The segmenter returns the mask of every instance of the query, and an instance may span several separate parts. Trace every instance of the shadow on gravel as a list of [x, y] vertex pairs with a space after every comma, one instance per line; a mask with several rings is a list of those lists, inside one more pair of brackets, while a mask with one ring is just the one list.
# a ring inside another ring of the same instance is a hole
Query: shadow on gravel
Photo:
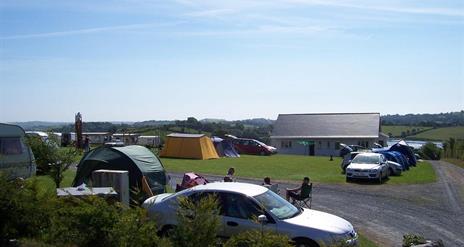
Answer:
[[378, 180], [360, 179], [352, 179], [349, 181], [346, 182], [350, 184], [368, 185], [381, 185], [385, 183], [390, 179], [388, 178], [382, 180], [382, 183], [379, 183]]

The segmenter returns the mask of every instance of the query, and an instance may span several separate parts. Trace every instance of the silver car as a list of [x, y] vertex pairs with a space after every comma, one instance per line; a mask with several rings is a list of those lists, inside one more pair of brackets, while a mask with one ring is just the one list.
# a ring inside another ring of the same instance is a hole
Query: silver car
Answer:
[[220, 237], [227, 238], [238, 233], [249, 230], [260, 230], [262, 225], [253, 220], [257, 218], [264, 222], [264, 229], [287, 235], [299, 246], [329, 246], [342, 243], [346, 246], [356, 246], [358, 236], [351, 223], [337, 216], [323, 212], [304, 208], [298, 208], [291, 204], [275, 193], [264, 187], [246, 183], [228, 183], [218, 182], [197, 186], [174, 194], [168, 193], [155, 196], [146, 200], [142, 205], [147, 209], [150, 216], [155, 219], [161, 232], [174, 228], [177, 224], [176, 213], [179, 197], [187, 197], [194, 200], [203, 196], [212, 195], [217, 197], [221, 207], [220, 217], [222, 222], [222, 226], [217, 234]]
[[353, 179], [364, 179], [375, 180], [382, 184], [382, 180], [388, 178], [389, 174], [389, 167], [386, 159], [383, 154], [375, 153], [360, 153], [353, 159], [346, 169], [346, 178], [347, 182]]

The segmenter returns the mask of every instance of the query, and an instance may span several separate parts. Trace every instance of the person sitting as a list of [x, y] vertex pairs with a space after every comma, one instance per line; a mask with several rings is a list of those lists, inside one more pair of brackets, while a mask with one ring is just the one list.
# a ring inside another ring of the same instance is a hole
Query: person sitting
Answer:
[[232, 166], [231, 169], [230, 167], [227, 174], [224, 178], [224, 182], [234, 182], [235, 180], [233, 174], [234, 176], [235, 170]]
[[291, 189], [287, 188], [286, 191], [286, 198], [288, 202], [290, 198], [293, 200], [303, 200], [309, 197], [311, 192], [312, 184], [309, 183], [310, 181], [309, 177], [304, 177], [303, 182], [299, 187]]
[[271, 182], [270, 177], [265, 177], [264, 179], [264, 183], [263, 181], [262, 186], [266, 187], [266, 188], [270, 189], [271, 185], [272, 186]]

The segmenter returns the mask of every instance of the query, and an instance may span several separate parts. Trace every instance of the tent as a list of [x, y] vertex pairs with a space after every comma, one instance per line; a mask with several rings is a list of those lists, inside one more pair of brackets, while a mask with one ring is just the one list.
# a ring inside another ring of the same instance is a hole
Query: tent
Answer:
[[120, 147], [112, 146], [102, 146], [88, 152], [81, 160], [78, 166], [77, 172], [73, 184], [74, 187], [78, 186], [83, 183], [88, 183], [93, 171], [101, 169], [116, 170], [124, 170], [129, 172], [129, 185], [132, 189], [134, 187], [142, 189], [142, 181], [145, 176], [148, 185], [154, 194], [165, 193], [166, 177], [166, 173], [162, 164], [158, 158], [148, 149], [142, 146], [134, 145]]
[[391, 151], [397, 151], [401, 153], [406, 156], [408, 161], [410, 165], [415, 166], [416, 166], [417, 161], [413, 151], [412, 152], [412, 148], [403, 140], [402, 140], [397, 143], [393, 145], [388, 149]]
[[206, 160], [207, 159], [215, 159], [219, 157], [213, 144], [210, 138], [203, 134], [187, 134], [173, 133], [166, 136], [165, 145], [162, 150], [160, 154], [161, 158], [162, 157], [185, 158]]
[[220, 157], [240, 157], [240, 156], [234, 147], [230, 140], [223, 139], [215, 136], [214, 135], [211, 139], [213, 143], [217, 153]]

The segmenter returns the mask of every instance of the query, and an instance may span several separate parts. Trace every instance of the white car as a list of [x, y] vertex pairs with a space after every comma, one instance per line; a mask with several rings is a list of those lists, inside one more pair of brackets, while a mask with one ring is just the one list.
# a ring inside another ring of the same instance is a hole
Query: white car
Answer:
[[289, 236], [298, 246], [330, 246], [336, 243], [342, 243], [346, 246], [356, 246], [358, 236], [351, 223], [337, 216], [319, 211], [303, 208], [297, 208], [275, 193], [264, 187], [246, 183], [230, 183], [216, 182], [203, 185], [199, 185], [174, 194], [170, 193], [161, 194], [147, 199], [143, 204], [151, 218], [155, 219], [161, 233], [175, 227], [177, 223], [176, 214], [179, 197], [187, 197], [193, 200], [210, 195], [217, 196], [221, 208], [220, 217], [222, 226], [217, 234], [219, 237], [226, 238], [247, 230], [261, 230], [261, 225], [252, 219], [260, 219], [264, 224], [265, 229]]
[[366, 179], [375, 180], [382, 184], [382, 180], [388, 178], [389, 174], [389, 166], [386, 159], [383, 154], [375, 153], [360, 153], [353, 159], [346, 169], [346, 178], [347, 182], [353, 179]]

